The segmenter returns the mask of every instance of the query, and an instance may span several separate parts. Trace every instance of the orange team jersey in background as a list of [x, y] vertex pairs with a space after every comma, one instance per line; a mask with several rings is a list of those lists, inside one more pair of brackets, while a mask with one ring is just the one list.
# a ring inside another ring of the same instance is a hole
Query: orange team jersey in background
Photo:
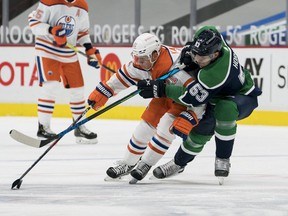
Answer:
[[83, 46], [84, 43], [91, 43], [89, 32], [90, 22], [89, 24], [88, 7], [86, 1], [82, 0], [78, 0], [73, 3], [69, 3], [64, 0], [41, 0], [36, 10], [31, 13], [28, 17], [29, 25], [32, 31], [36, 38], [35, 41], [35, 45], [36, 55], [39, 56], [50, 58], [63, 62], [74, 62], [78, 60], [78, 58], [75, 52], [67, 47], [63, 48], [58, 47], [53, 44], [54, 39], [52, 35], [48, 32], [49, 28], [54, 26], [61, 25], [66, 30], [67, 42], [74, 46], [78, 43]]
[[36, 63], [38, 71], [40, 85], [46, 81], [63, 81], [64, 87], [69, 88], [81, 87], [84, 85], [77, 54], [69, 48], [65, 47], [64, 48], [58, 47], [53, 44], [54, 38], [49, 32], [49, 28], [60, 24], [66, 30], [67, 38], [67, 42], [75, 46], [78, 42], [82, 47], [84, 43], [91, 43], [89, 32], [90, 22], [89, 24], [88, 10], [88, 6], [85, 0], [78, 0], [72, 3], [69, 3], [64, 0], [41, 0], [36, 10], [31, 13], [28, 18], [30, 28], [35, 36]]

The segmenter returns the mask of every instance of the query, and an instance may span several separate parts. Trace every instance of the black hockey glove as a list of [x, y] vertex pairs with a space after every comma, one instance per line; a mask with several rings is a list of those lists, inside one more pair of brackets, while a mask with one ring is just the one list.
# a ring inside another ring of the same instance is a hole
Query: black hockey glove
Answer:
[[192, 57], [191, 59], [191, 54], [188, 53], [191, 53], [192, 44], [194, 43], [190, 42], [187, 42], [185, 46], [183, 48], [181, 52], [180, 61], [181, 64], [185, 63], [184, 64], [187, 66], [191, 65], [193, 62]]
[[148, 79], [144, 80], [140, 80], [137, 84], [138, 90], [141, 90], [141, 92], [139, 93], [141, 97], [146, 98], [156, 98], [165, 97], [165, 84], [163, 80], [153, 80]]

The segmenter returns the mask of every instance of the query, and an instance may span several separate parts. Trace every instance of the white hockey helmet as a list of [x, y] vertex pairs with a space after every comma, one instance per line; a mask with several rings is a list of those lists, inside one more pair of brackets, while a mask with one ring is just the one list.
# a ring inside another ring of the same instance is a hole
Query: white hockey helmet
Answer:
[[140, 35], [135, 39], [135, 40], [132, 47], [132, 54], [133, 58], [135, 56], [139, 57], [144, 56], [148, 56], [150, 57], [153, 52], [156, 51], [159, 53], [161, 48], [161, 43], [159, 39], [156, 35], [148, 33], [144, 33]]

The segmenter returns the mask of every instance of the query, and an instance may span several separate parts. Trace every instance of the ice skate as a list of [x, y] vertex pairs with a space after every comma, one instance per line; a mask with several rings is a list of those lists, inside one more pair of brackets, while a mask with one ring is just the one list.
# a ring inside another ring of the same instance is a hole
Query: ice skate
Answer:
[[183, 172], [185, 167], [180, 166], [176, 164], [175, 163], [173, 158], [171, 161], [167, 162], [167, 163], [157, 167], [153, 170], [153, 174], [156, 178], [161, 179], [163, 179], [169, 177], [174, 176], [182, 172]]
[[151, 166], [147, 164], [142, 161], [140, 161], [135, 169], [130, 172], [132, 173], [130, 173], [133, 178], [131, 179], [129, 183], [132, 184], [134, 184], [138, 182], [136, 181], [142, 180], [147, 174], [151, 168], [153, 166]]
[[216, 157], [215, 160], [215, 171], [214, 173], [216, 177], [218, 177], [219, 183], [221, 186], [224, 182], [224, 178], [228, 176], [229, 175], [230, 165], [231, 167], [230, 160], [228, 159], [223, 159]]
[[132, 166], [126, 164], [122, 161], [119, 161], [117, 166], [111, 167], [108, 168], [106, 172], [107, 176], [108, 175], [105, 179], [105, 181], [115, 180], [117, 179], [121, 179], [122, 176], [128, 175], [135, 166], [136, 165]]
[[47, 139], [52, 138], [56, 136], [56, 133], [55, 133], [51, 130], [49, 126], [45, 126], [39, 123], [38, 122], [38, 126], [37, 137], [39, 137], [41, 139]]
[[97, 138], [97, 134], [92, 132], [89, 130], [83, 125], [80, 126], [74, 130], [74, 134], [76, 138], [76, 143], [79, 144], [97, 144], [98, 142]]

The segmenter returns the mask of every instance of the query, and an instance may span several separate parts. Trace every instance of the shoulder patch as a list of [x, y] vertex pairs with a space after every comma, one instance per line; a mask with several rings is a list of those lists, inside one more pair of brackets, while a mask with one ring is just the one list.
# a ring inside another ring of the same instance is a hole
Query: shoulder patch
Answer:
[[81, 8], [87, 11], [88, 13], [88, 5], [86, 1], [84, 0], [77, 0], [74, 4], [73, 2], [73, 6]]
[[228, 77], [230, 72], [231, 62], [231, 54], [232, 54], [231, 50], [227, 47], [223, 47], [222, 50], [223, 52], [222, 56], [210, 65], [200, 70], [198, 74], [198, 80], [205, 88], [210, 89], [214, 89], [220, 86], [226, 81]]

